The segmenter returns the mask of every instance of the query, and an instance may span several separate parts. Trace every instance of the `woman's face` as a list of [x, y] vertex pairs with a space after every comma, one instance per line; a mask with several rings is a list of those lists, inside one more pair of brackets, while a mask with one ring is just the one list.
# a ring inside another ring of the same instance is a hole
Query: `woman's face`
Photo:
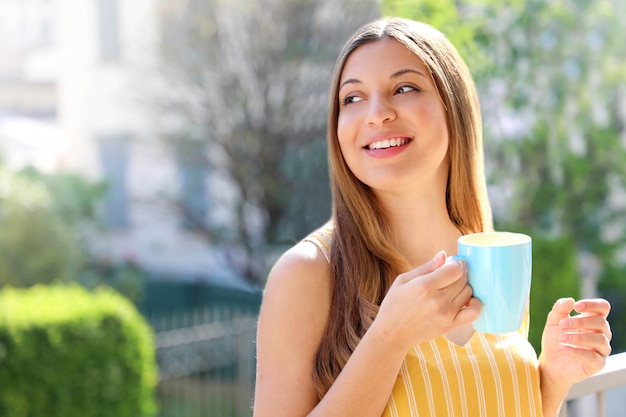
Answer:
[[420, 59], [395, 39], [385, 38], [362, 45], [354, 50], [347, 60], [340, 78], [338, 97], [339, 109], [337, 134], [342, 153], [349, 167], [356, 177], [376, 191], [395, 192], [441, 192], [441, 186], [446, 187], [449, 167], [447, 152], [449, 138], [444, 108], [428, 69]]

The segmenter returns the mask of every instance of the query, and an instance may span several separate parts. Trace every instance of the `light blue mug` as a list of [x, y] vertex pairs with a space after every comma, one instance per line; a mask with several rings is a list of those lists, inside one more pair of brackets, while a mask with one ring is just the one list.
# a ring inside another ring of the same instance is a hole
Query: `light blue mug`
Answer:
[[476, 330], [487, 333], [504, 333], [516, 331], [520, 328], [528, 302], [531, 283], [532, 255], [531, 238], [524, 234], [505, 232], [485, 232], [466, 235], [458, 239], [458, 254], [451, 258], [465, 260], [467, 267], [469, 284], [472, 288], [474, 297], [478, 298], [482, 304], [482, 308], [479, 318], [472, 324]]

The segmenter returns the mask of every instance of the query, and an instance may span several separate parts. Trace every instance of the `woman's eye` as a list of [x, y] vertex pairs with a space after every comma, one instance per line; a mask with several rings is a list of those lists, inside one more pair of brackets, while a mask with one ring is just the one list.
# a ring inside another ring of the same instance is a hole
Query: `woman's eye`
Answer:
[[357, 102], [364, 100], [361, 97], [354, 95], [350, 95], [343, 99], [343, 104], [346, 105]]
[[407, 93], [413, 91], [418, 91], [418, 88], [415, 87], [410, 85], [403, 85], [405, 86], [401, 86], [396, 89], [396, 94], [402, 94]]

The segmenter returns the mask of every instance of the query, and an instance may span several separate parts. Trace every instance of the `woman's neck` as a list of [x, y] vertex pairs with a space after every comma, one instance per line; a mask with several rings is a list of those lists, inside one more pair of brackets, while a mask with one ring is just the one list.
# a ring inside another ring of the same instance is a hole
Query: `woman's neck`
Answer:
[[445, 202], [445, 197], [438, 197], [434, 195], [419, 197], [410, 199], [389, 196], [379, 197], [380, 202], [387, 217], [393, 234], [392, 238], [397, 248], [413, 267], [417, 267], [430, 259], [439, 251], [443, 249], [450, 255], [457, 253], [457, 240], [462, 234], [450, 219]]

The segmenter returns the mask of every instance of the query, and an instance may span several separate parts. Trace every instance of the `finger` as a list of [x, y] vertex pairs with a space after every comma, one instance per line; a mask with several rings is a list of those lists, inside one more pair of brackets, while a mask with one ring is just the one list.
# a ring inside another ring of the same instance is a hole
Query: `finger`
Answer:
[[429, 261], [416, 269], [422, 274], [430, 273], [435, 270], [444, 264], [446, 260], [447, 256], [445, 250], [441, 250]]
[[455, 326], [470, 323], [476, 320], [479, 316], [482, 305], [480, 301], [476, 298], [472, 297], [467, 304], [467, 305], [461, 308], [456, 315], [453, 320], [453, 326]]
[[601, 316], [606, 318], [610, 311], [611, 307], [610, 303], [606, 300], [602, 299], [586, 299], [577, 301], [574, 306], [574, 310], [579, 313], [584, 313], [597, 314]]
[[436, 270], [427, 275], [424, 276], [425, 283], [431, 287], [429, 288], [440, 290], [449, 291], [453, 293], [457, 293], [463, 289], [463, 287], [467, 285], [467, 280], [464, 263], [463, 261], [453, 261], [445, 264]]
[[559, 326], [563, 331], [578, 332], [588, 332], [603, 333], [609, 336], [611, 335], [610, 325], [606, 319], [602, 316], [581, 314], [581, 315], [574, 316], [563, 319], [559, 322]]
[[452, 308], [459, 308], [467, 303], [472, 294], [471, 289], [464, 281], [460, 279], [455, 282], [443, 288], [439, 288], [431, 294], [436, 297], [444, 303]]
[[568, 317], [571, 311], [573, 310], [575, 302], [573, 298], [560, 298], [554, 305], [552, 309], [549, 313], [546, 320], [546, 326], [559, 326], [560, 321]]
[[445, 263], [447, 257], [446, 253], [443, 249], [435, 255], [432, 259], [428, 261], [424, 264], [412, 270], [405, 273], [401, 274], [397, 277], [396, 281], [400, 283], [404, 283], [409, 281], [417, 277], [428, 274], [436, 270], [440, 267]]
[[451, 270], [453, 271], [453, 277], [457, 277], [457, 279], [452, 281], [451, 280], [451, 284], [458, 282], [460, 277], [464, 278], [462, 279], [463, 285], [467, 284], [468, 281], [467, 276], [467, 269], [465, 261], [461, 260], [456, 260], [452, 261], [447, 261], [440, 269], [448, 271]]
[[441, 290], [442, 291], [447, 291], [448, 293], [449, 303], [452, 308], [460, 309], [462, 307], [467, 305], [469, 301], [472, 297], [473, 292], [471, 287], [467, 283], [462, 280], [458, 280], [457, 282]]
[[609, 355], [611, 351], [611, 347], [608, 339], [606, 335], [602, 333], [574, 333], [564, 332], [559, 335], [559, 339], [562, 344], [564, 344], [582, 349], [591, 350], [595, 351], [605, 357]]

